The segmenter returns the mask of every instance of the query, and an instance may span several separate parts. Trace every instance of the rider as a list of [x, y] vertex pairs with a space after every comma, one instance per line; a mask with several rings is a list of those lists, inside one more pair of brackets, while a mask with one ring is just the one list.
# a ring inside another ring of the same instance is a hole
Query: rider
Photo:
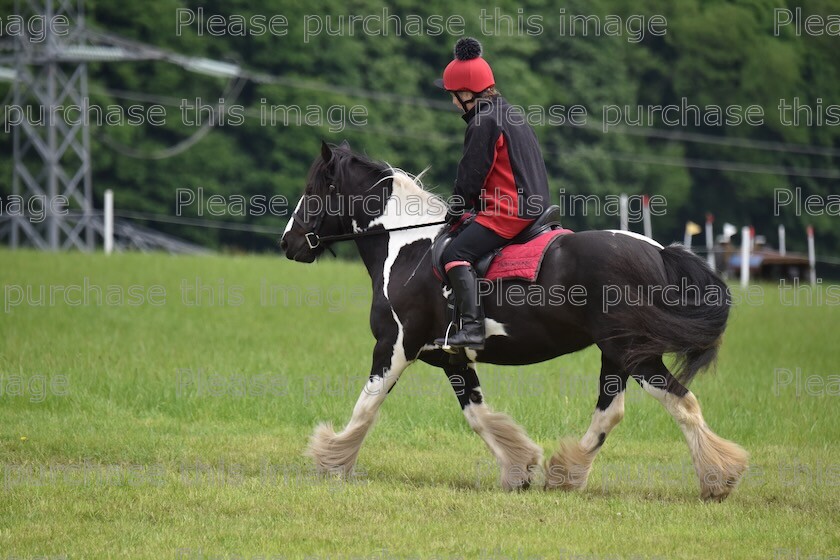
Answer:
[[454, 49], [455, 57], [444, 70], [443, 78], [435, 81], [436, 85], [450, 92], [454, 104], [464, 111], [462, 117], [467, 123], [462, 159], [459, 164], [448, 220], [451, 224], [457, 222], [465, 210], [471, 208], [478, 213], [451, 242], [444, 252], [442, 261], [461, 317], [462, 328], [447, 340], [438, 339], [434, 342], [442, 347], [445, 341], [450, 347], [483, 349], [485, 334], [484, 316], [477, 291], [477, 277], [473, 265], [482, 256], [504, 245], [540, 216], [548, 205], [549, 197], [547, 173], [536, 135], [521, 111], [512, 107], [495, 89], [495, 80], [489, 64], [481, 57], [482, 49], [477, 39], [466, 37], [458, 40]]

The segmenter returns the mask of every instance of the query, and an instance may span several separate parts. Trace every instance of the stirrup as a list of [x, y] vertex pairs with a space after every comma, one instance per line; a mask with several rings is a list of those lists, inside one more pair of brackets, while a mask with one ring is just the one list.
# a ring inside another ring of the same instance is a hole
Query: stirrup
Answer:
[[450, 354], [456, 354], [460, 351], [458, 348], [454, 348], [448, 344], [451, 329], [455, 326], [454, 322], [450, 321], [447, 327], [444, 337], [444, 343], [440, 346], [442, 350]]

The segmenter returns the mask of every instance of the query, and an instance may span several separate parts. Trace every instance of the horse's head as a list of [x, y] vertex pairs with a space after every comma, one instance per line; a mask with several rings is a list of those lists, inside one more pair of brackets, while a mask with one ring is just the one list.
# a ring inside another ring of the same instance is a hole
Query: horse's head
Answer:
[[322, 237], [350, 233], [366, 226], [374, 218], [382, 213], [388, 197], [391, 185], [389, 169], [385, 166], [353, 153], [346, 141], [339, 146], [329, 145], [322, 142], [321, 151], [309, 170], [306, 187], [286, 227], [280, 243], [281, 248], [289, 259], [304, 262], [313, 262], [327, 247], [328, 243], [320, 241]]

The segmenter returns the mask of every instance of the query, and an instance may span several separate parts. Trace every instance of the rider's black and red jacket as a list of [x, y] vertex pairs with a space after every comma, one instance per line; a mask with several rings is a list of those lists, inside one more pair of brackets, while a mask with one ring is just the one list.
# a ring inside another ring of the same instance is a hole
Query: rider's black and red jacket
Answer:
[[550, 201], [546, 168], [536, 136], [523, 111], [513, 108], [501, 95], [488, 98], [479, 98], [473, 108], [462, 116], [467, 123], [463, 154], [459, 165], [454, 193], [479, 211], [476, 221], [503, 237], [510, 239], [544, 211]]

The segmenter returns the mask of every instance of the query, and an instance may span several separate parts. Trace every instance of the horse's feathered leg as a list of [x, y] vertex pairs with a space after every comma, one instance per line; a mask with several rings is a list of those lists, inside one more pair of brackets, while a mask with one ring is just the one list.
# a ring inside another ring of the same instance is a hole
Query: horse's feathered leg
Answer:
[[560, 441], [560, 447], [546, 464], [546, 488], [560, 488], [566, 490], [581, 489], [586, 485], [593, 461], [609, 433], [624, 417], [624, 398], [628, 374], [624, 372], [618, 364], [603, 354], [599, 385], [599, 398], [588, 430], [580, 441], [570, 438]]
[[367, 433], [374, 422], [379, 408], [389, 392], [411, 361], [407, 360], [400, 341], [379, 340], [375, 346], [371, 374], [355, 405], [350, 421], [341, 432], [336, 433], [331, 425], [326, 423], [319, 424], [311, 437], [306, 454], [314, 459], [316, 469], [320, 472], [329, 472], [345, 475], [351, 473], [360, 448]]
[[497, 460], [501, 470], [501, 486], [506, 490], [523, 489], [529, 487], [532, 479], [542, 460], [542, 448], [532, 441], [523, 429], [506, 414], [492, 411], [484, 401], [474, 363], [470, 363], [462, 366], [450, 366], [444, 368], [470, 426], [484, 441]]
[[737, 485], [741, 477], [748, 467], [748, 453], [742, 448], [733, 442], [721, 438], [710, 429], [703, 418], [699, 403], [693, 393], [684, 387], [670, 372], [662, 361], [658, 359], [643, 363], [633, 372], [633, 376], [647, 392], [659, 401], [673, 417], [682, 431], [689, 446], [695, 470], [699, 479], [702, 499], [722, 501]]

